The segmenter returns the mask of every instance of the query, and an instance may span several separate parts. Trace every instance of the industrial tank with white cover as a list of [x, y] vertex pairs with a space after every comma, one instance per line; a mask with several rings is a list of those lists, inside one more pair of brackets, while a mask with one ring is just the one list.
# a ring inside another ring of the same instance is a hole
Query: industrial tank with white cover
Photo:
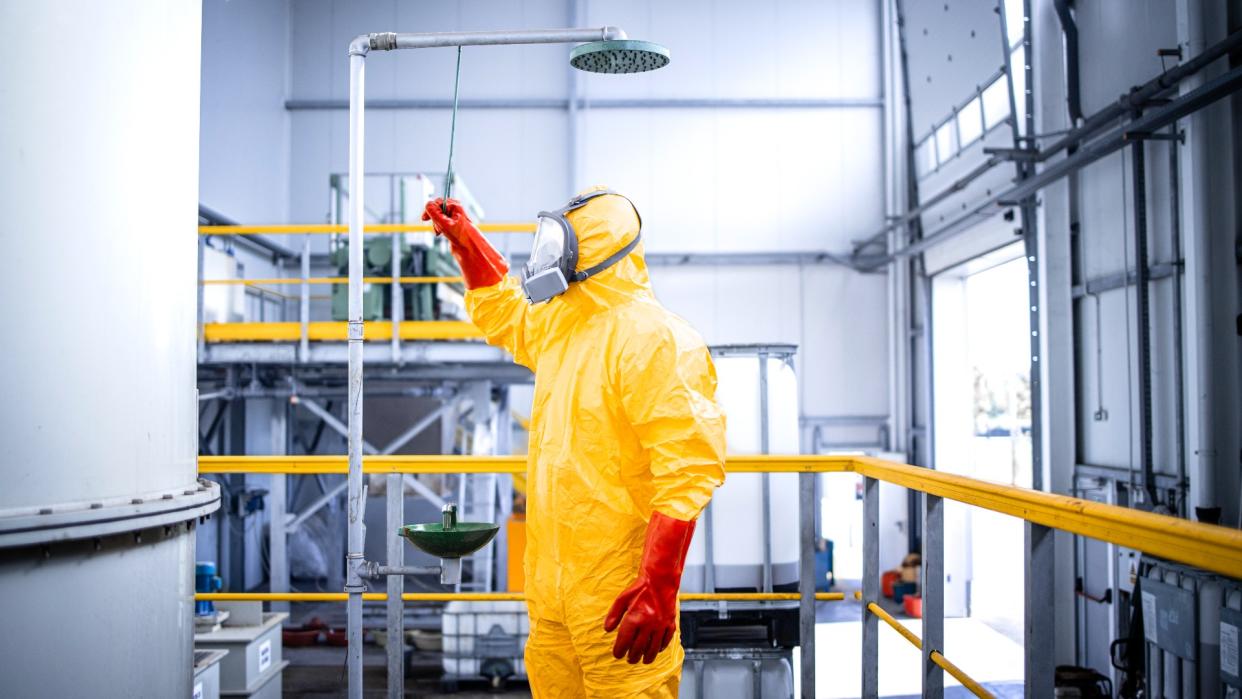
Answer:
[[[688, 553], [682, 588], [686, 592], [719, 591], [764, 591], [765, 556], [771, 561], [771, 589], [796, 589], [798, 578], [798, 483], [796, 474], [729, 473], [723, 486], [716, 491], [710, 505], [700, 519]], [[717, 399], [727, 415], [727, 445], [729, 454], [795, 454], [799, 452], [798, 385], [792, 362], [795, 347], [786, 345], [732, 345], [711, 348], [718, 376]], [[764, 530], [768, 530], [768, 547], [765, 555]], [[709, 569], [707, 541], [712, 541]], [[764, 504], [765, 479], [767, 483], [767, 508]], [[764, 525], [766, 511], [769, 527]]]
[[6, 266], [0, 277], [0, 313], [5, 318], [0, 427], [5, 449], [0, 468], [0, 693], [7, 697], [188, 697], [192, 691], [194, 525], [219, 506], [219, 488], [197, 480], [195, 285], [201, 3], [196, 0], [75, 3], [56, 1], [0, 4], [0, 198]]

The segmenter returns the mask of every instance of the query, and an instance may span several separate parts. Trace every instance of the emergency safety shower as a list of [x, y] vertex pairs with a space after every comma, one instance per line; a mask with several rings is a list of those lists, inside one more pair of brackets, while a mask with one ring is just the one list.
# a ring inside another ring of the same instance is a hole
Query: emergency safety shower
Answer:
[[[400, 638], [403, 556], [394, 526], [389, 526], [388, 560], [385, 565], [364, 561], [363, 509], [365, 505], [362, 458], [363, 334], [363, 281], [365, 59], [371, 51], [493, 45], [582, 43], [571, 51], [570, 66], [583, 71], [607, 74], [627, 74], [651, 71], [666, 66], [670, 60], [669, 50], [655, 43], [632, 40], [618, 27], [511, 31], [428, 33], [373, 33], [360, 35], [350, 42], [349, 128], [348, 293], [348, 526], [346, 571], [348, 698], [359, 699], [363, 696], [362, 657], [362, 593], [367, 589], [365, 579], [377, 573], [387, 578], [389, 638]], [[403, 696], [403, 668], [398, 654], [395, 666], [390, 652], [401, 644], [390, 644], [388, 695]], [[451, 559], [442, 559], [442, 581], [449, 582], [459, 570]], [[389, 476], [391, 488], [400, 488], [400, 474]]]

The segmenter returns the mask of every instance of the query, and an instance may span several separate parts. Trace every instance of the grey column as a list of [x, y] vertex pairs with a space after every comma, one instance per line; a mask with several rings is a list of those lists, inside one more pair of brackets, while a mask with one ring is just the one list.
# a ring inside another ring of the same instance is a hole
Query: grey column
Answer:
[[1025, 525], [1025, 585], [1024, 605], [1025, 625], [1024, 639], [1025, 657], [1025, 687], [1024, 696], [1037, 699], [1053, 697], [1055, 664], [1054, 650], [1055, 618], [1054, 614], [1055, 532], [1048, 527], [1028, 522]]
[[[286, 515], [287, 499], [286, 492], [287, 474], [270, 474], [269, 511], [269, 588], [271, 592], [289, 592], [290, 586], [287, 547]], [[288, 405], [284, 400], [274, 399], [271, 406], [270, 423], [271, 454], [287, 454], [287, 429]], [[275, 602], [271, 604], [272, 611], [288, 611], [288, 602]]]
[[800, 473], [799, 477], [800, 549], [801, 547], [799, 578], [800, 602], [799, 606], [801, 663], [801, 695], [803, 699], [815, 699], [815, 590], [814, 567], [814, 514], [815, 510], [814, 493], [815, 473]]
[[878, 528], [880, 505], [879, 498], [880, 484], [877, 479], [867, 477], [864, 481], [863, 571], [862, 592], [862, 697], [878, 696], [878, 618], [866, 608], [869, 603], [880, 599], [879, 533]]
[[[404, 575], [387, 575], [387, 600], [386, 604], [388, 693], [389, 699], [401, 699], [404, 694], [403, 680], [404, 676], [404, 617], [402, 596], [404, 587]], [[396, 533], [404, 523], [404, 479], [402, 474], [387, 474], [386, 479], [386, 523], [387, 565], [393, 567], [403, 566], [403, 539]]]
[[943, 498], [924, 493], [923, 500], [923, 540], [922, 563], [923, 585], [921, 590], [923, 609], [922, 653], [923, 657], [923, 696], [932, 699], [942, 699], [944, 688], [943, 670], [931, 660], [931, 651], [944, 651], [944, 609], [943, 598], [944, 576], [943, 547], [944, 525]]
[[309, 361], [309, 348], [308, 329], [310, 310], [309, 285], [308, 281], [310, 274], [310, 234], [304, 234], [300, 256], [300, 270], [301, 282], [299, 292], [299, 332], [298, 361], [304, 363]]

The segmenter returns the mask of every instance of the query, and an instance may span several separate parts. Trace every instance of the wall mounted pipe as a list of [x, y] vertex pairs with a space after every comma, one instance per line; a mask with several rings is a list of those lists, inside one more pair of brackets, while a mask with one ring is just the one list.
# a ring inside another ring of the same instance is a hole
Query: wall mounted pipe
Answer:
[[1069, 5], [1069, 0], [1053, 0], [1056, 13], [1062, 28], [1064, 42], [1066, 65], [1066, 86], [1068, 111], [1073, 124], [1078, 125], [1083, 119], [1081, 104], [1079, 74], [1078, 29]]
[[1137, 356], [1140, 391], [1139, 433], [1140, 437], [1140, 465], [1143, 477], [1143, 485], [1149, 508], [1160, 504], [1154, 477], [1152, 419], [1152, 392], [1149, 269], [1148, 262], [1147, 209], [1145, 141], [1140, 140], [1131, 145], [1131, 181], [1133, 189], [1134, 229], [1136, 256], [1136, 322], [1138, 334]]

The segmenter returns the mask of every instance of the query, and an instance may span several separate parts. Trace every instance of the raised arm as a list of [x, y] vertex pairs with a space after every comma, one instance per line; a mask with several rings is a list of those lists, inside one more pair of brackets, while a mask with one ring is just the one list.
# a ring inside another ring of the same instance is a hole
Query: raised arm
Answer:
[[475, 325], [481, 330], [489, 343], [500, 347], [512, 354], [518, 363], [533, 369], [535, 353], [527, 337], [526, 329], [530, 308], [516, 279], [507, 274], [508, 266], [504, 258], [482, 235], [468, 217], [460, 203], [452, 199], [447, 202], [447, 214], [442, 208], [442, 199], [437, 199], [427, 204], [422, 219], [431, 221], [437, 232], [449, 240], [452, 252], [460, 267], [467, 290], [466, 309]]

